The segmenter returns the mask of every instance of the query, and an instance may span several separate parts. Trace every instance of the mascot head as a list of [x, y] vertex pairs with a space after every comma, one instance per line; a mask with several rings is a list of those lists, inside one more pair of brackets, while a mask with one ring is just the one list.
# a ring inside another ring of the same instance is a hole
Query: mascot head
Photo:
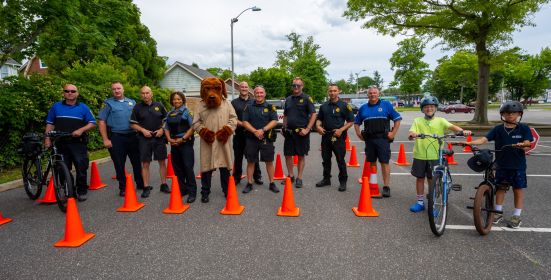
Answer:
[[220, 106], [222, 100], [227, 98], [227, 94], [224, 81], [218, 78], [205, 78], [201, 83], [201, 98], [208, 108], [216, 108]]

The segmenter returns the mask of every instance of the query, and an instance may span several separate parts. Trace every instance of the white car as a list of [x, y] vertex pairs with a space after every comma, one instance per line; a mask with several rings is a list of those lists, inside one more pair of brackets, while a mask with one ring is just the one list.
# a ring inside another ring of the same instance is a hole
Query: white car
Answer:
[[286, 101], [282, 100], [265, 100], [270, 104], [276, 106], [277, 113], [278, 119], [278, 123], [276, 127], [276, 129], [281, 129], [281, 128], [283, 125], [284, 109], [283, 111], [284, 102]]

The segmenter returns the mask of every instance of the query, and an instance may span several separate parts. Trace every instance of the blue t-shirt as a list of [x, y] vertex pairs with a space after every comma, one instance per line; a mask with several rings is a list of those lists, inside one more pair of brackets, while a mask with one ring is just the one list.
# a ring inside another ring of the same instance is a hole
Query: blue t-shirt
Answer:
[[369, 119], [387, 119], [391, 120], [395, 122], [402, 119], [401, 115], [395, 110], [391, 103], [385, 100], [380, 100], [375, 104], [370, 104], [369, 102], [361, 106], [354, 120], [354, 123], [360, 125], [362, 124], [364, 120]]
[[[530, 129], [527, 125], [520, 123], [514, 128], [506, 128], [503, 124], [495, 126], [494, 128], [487, 133], [486, 138], [490, 141], [495, 141], [495, 150], [501, 150], [504, 145], [516, 144], [527, 140], [531, 142], [533, 139]], [[503, 151], [496, 152], [496, 160], [497, 168], [502, 169], [507, 169], [526, 170], [526, 162], [525, 151], [522, 149], [510, 147], [506, 147]]]
[[49, 111], [46, 119], [46, 123], [50, 124], [55, 126], [55, 130], [66, 132], [72, 132], [76, 130], [81, 128], [89, 123], [97, 124], [88, 106], [83, 103], [78, 102], [74, 105], [69, 105], [64, 101], [59, 101], [54, 104]]
[[112, 132], [121, 133], [130, 133], [134, 131], [130, 126], [130, 117], [136, 102], [132, 99], [124, 97], [122, 100], [118, 100], [112, 97], [105, 100], [99, 112], [98, 118], [106, 122], [107, 126], [111, 129]]

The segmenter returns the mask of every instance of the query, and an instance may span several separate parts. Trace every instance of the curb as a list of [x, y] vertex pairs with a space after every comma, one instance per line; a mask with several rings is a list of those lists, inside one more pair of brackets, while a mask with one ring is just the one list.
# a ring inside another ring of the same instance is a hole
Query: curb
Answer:
[[[23, 180], [21, 179], [17, 179], [19, 180], [16, 180], [0, 184], [0, 193], [14, 189], [23, 187]], [[103, 158], [95, 160], [94, 162], [99, 165], [111, 161], [111, 158], [109, 157], [105, 157], [107, 158]], [[90, 165], [92, 162], [91, 160]]]

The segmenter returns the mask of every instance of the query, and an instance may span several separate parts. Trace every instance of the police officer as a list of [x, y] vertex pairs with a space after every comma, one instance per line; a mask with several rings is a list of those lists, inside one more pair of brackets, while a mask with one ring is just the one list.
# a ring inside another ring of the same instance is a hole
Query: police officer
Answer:
[[252, 183], [254, 170], [259, 161], [259, 153], [261, 161], [265, 162], [270, 183], [269, 188], [274, 193], [280, 192], [274, 182], [274, 166], [273, 164], [275, 151], [274, 144], [277, 135], [274, 129], [277, 124], [277, 112], [275, 107], [265, 102], [266, 92], [262, 86], [256, 86], [254, 90], [255, 101], [246, 107], [243, 113], [243, 126], [246, 130], [246, 142], [245, 155], [247, 159], [247, 173], [248, 183], [242, 192], [247, 193], [251, 191], [253, 187]]
[[105, 100], [99, 113], [98, 120], [99, 129], [103, 140], [104, 145], [109, 151], [114, 164], [117, 178], [119, 185], [119, 196], [124, 196], [126, 183], [125, 169], [126, 157], [128, 156], [132, 165], [134, 178], [138, 189], [144, 189], [144, 184], [141, 169], [140, 155], [137, 134], [130, 126], [130, 117], [133, 109], [136, 104], [135, 100], [124, 97], [124, 89], [122, 83], [117, 81], [111, 84], [112, 95], [114, 96]]
[[286, 162], [287, 170], [292, 182], [295, 181], [293, 167], [293, 156], [298, 155], [298, 172], [295, 184], [296, 189], [303, 187], [302, 176], [305, 164], [305, 156], [309, 153], [310, 145], [309, 135], [316, 119], [316, 114], [312, 98], [302, 92], [304, 84], [300, 77], [294, 77], [292, 85], [292, 94], [286, 98], [284, 107], [283, 130], [283, 134], [285, 138], [284, 143], [284, 154]]
[[193, 118], [192, 114], [185, 104], [186, 100], [184, 93], [177, 90], [170, 95], [170, 101], [173, 108], [167, 115], [165, 126], [165, 134], [170, 145], [174, 171], [178, 179], [182, 196], [189, 194], [186, 202], [191, 203], [196, 201], [197, 186], [194, 175], [194, 132], [191, 126], [193, 122]]
[[345, 161], [346, 149], [345, 140], [348, 130], [353, 124], [354, 117], [351, 106], [345, 102], [339, 99], [340, 89], [335, 83], [328, 86], [328, 92], [329, 100], [320, 106], [317, 118], [316, 127], [318, 132], [322, 137], [323, 178], [320, 182], [316, 183], [316, 187], [321, 187], [331, 185], [331, 160], [332, 154], [334, 152], [339, 170], [339, 191], [345, 191], [348, 176]]
[[[365, 152], [367, 160], [371, 166], [376, 166], [377, 158], [381, 166], [384, 184], [382, 194], [385, 197], [390, 197], [390, 189], [389, 185], [390, 173], [390, 168], [389, 163], [391, 154], [390, 145], [394, 138], [398, 130], [402, 119], [399, 113], [395, 111], [391, 103], [385, 100], [379, 99], [379, 89], [375, 86], [370, 86], [368, 90], [368, 103], [361, 106], [355, 118], [354, 125], [356, 134], [360, 139], [365, 141]], [[360, 133], [360, 127], [363, 123], [364, 130]], [[394, 124], [391, 130], [390, 126], [390, 119]]]
[[[72, 138], [58, 140], [57, 145], [58, 150], [63, 156], [65, 162], [69, 169], [72, 169], [73, 163], [76, 171], [76, 182], [78, 201], [85, 201], [87, 198], [88, 185], [87, 184], [87, 173], [89, 162], [87, 147], [88, 138], [87, 131], [96, 127], [96, 122], [88, 106], [78, 101], [79, 92], [76, 86], [72, 84], [66, 84], [63, 88], [63, 92], [64, 100], [55, 103], [50, 109], [47, 116], [45, 133], [55, 130], [72, 133]], [[50, 139], [46, 136], [45, 141], [45, 146], [50, 147], [52, 143]]]
[[[242, 163], [245, 150], [246, 141], [245, 130], [242, 123], [243, 117], [243, 111], [247, 105], [253, 104], [254, 101], [249, 98], [249, 86], [247, 82], [241, 82], [239, 85], [239, 97], [231, 101], [231, 103], [235, 110], [238, 117], [238, 122], [233, 139], [234, 161], [234, 167], [233, 176], [236, 184], [240, 183], [242, 172]], [[253, 176], [256, 184], [262, 185], [263, 183], [261, 179], [261, 172], [258, 161], [256, 162]]]
[[145, 198], [149, 197], [150, 193], [153, 188], [149, 183], [150, 174], [149, 169], [152, 158], [158, 161], [160, 180], [161, 178], [160, 192], [170, 193], [169, 188], [166, 182], [166, 163], [167, 155], [166, 140], [164, 137], [163, 122], [166, 117], [167, 112], [163, 104], [159, 102], [153, 101], [153, 93], [150, 87], [144, 86], [139, 90], [143, 101], [134, 107], [130, 118], [131, 128], [137, 131], [139, 143], [140, 157], [142, 164], [142, 175], [145, 186], [141, 196]]

